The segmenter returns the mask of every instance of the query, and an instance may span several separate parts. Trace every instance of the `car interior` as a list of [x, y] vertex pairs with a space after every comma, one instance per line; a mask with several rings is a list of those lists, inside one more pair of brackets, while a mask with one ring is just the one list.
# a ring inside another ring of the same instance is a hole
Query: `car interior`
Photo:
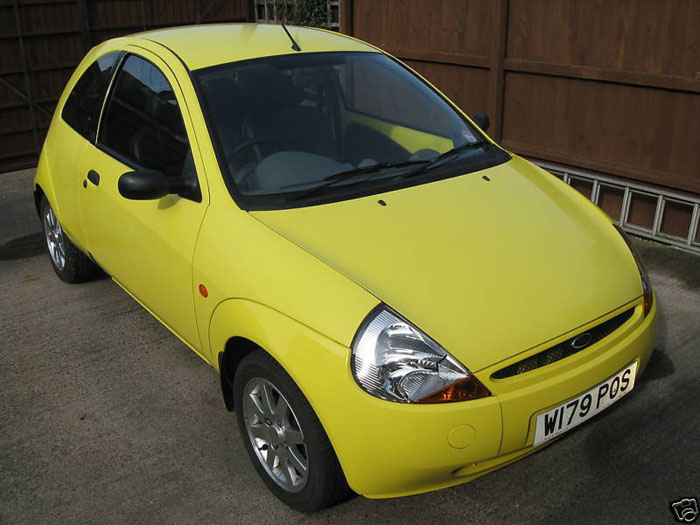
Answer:
[[[213, 124], [219, 136], [219, 148], [238, 188], [249, 193], [292, 190], [332, 174], [374, 164], [431, 158], [454, 146], [454, 141], [446, 136], [417, 129], [353, 109], [342, 86], [339, 71], [331, 64], [282, 68], [262, 62], [253, 62], [233, 70], [221, 69], [199, 78]], [[435, 148], [413, 148], [412, 144], [435, 144]]]

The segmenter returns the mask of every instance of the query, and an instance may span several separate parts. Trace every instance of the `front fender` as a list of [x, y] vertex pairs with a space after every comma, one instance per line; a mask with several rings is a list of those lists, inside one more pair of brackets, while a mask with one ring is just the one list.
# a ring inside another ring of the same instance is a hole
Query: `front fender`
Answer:
[[[263, 304], [250, 300], [237, 298], [223, 301], [214, 309], [209, 328], [209, 335], [212, 349], [214, 354], [224, 350], [228, 340], [234, 337], [240, 337], [251, 341], [268, 352], [287, 372], [297, 384], [310, 402], [314, 406], [311, 396], [316, 392], [332, 387], [333, 381], [325, 374], [318, 374], [319, 365], [343, 367], [349, 359], [350, 349], [338, 343], [280, 312]], [[218, 370], [219, 365], [215, 355], [212, 355], [210, 361]]]
[[[306, 397], [327, 433], [343, 466], [342, 451], [338, 447], [333, 435], [334, 420], [342, 409], [338, 404], [339, 399], [329, 394], [340, 389], [357, 389], [350, 371], [350, 360], [351, 350], [301, 323], [263, 304], [244, 299], [228, 299], [219, 304], [213, 313], [209, 329], [209, 335], [213, 352], [223, 351], [228, 340], [234, 337], [240, 337], [251, 341], [269, 353], [287, 372]], [[211, 362], [218, 370], [220, 361], [212, 356]]]
[[[501, 416], [499, 401], [493, 397], [462, 403], [450, 403], [438, 405], [409, 405], [381, 400], [363, 391], [353, 379], [350, 365], [351, 349], [267, 306], [246, 299], [230, 299], [218, 304], [210, 325], [211, 348], [223, 350], [229, 338], [238, 336], [249, 339], [271, 354], [293, 379], [313, 408], [329, 438], [350, 486], [355, 492], [371, 497], [383, 497], [409, 494], [456, 484], [466, 479], [453, 476], [454, 471], [486, 458], [496, 457], [501, 438]], [[448, 435], [466, 424], [472, 425], [478, 437], [469, 448], [455, 448], [448, 443]]]

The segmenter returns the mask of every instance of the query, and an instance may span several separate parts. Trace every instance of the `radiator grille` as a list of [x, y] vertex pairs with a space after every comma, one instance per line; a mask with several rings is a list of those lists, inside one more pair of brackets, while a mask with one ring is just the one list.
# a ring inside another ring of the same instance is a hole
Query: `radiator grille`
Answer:
[[525, 373], [548, 365], [570, 356], [591, 346], [614, 332], [632, 316], [634, 309], [632, 308], [590, 329], [560, 343], [552, 347], [504, 368], [492, 374], [492, 378], [502, 379]]

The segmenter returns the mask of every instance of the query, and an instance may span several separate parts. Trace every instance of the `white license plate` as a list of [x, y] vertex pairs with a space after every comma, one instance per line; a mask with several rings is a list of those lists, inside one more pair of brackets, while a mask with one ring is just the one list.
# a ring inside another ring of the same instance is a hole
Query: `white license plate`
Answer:
[[573, 399], [537, 416], [534, 445], [540, 444], [561, 434], [582, 423], [596, 415], [631, 391], [634, 387], [637, 365], [635, 361], [613, 376], [591, 389]]

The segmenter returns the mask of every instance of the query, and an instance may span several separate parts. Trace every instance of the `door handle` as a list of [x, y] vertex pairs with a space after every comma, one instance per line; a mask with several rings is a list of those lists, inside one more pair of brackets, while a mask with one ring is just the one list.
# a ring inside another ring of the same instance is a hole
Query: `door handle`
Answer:
[[92, 170], [90, 170], [87, 175], [87, 179], [93, 184], [98, 187], [100, 180], [100, 176], [96, 171]]

